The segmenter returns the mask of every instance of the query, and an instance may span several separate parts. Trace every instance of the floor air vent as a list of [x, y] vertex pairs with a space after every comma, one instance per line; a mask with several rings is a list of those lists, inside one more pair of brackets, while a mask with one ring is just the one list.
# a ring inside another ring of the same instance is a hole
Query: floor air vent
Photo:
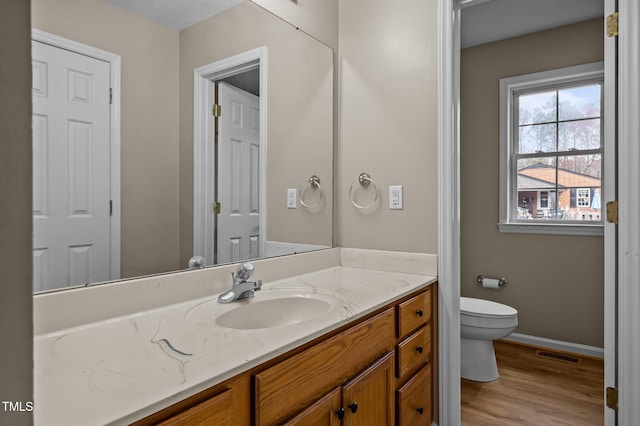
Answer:
[[582, 359], [577, 357], [561, 353], [554, 352], [550, 351], [541, 350], [537, 350], [536, 355], [540, 357], [545, 358], [561, 361], [575, 365], [582, 365]]

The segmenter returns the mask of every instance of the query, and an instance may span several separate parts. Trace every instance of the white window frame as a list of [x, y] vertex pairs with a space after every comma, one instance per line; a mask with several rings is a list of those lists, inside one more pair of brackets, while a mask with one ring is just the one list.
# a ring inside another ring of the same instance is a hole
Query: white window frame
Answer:
[[[576, 188], [576, 206], [579, 207], [589, 207], [591, 204], [591, 189], [589, 188]], [[585, 198], [587, 202], [586, 206], [581, 204], [581, 200], [585, 200]], [[580, 195], [581, 193], [584, 194], [586, 191], [586, 196], [584, 195]]]
[[[564, 223], [541, 221], [517, 221], [517, 172], [514, 157], [514, 131], [517, 131], [514, 121], [514, 95], [525, 90], [546, 88], [553, 89], [566, 85], [585, 83], [604, 79], [604, 62], [597, 62], [588, 64], [500, 79], [500, 183], [499, 220], [498, 227], [500, 232], [514, 233], [577, 235], [604, 235], [603, 221], [577, 223], [573, 222]], [[603, 168], [605, 154], [603, 145], [602, 160]], [[601, 108], [601, 117], [604, 117], [604, 112]], [[604, 169], [600, 176], [605, 176]], [[601, 126], [601, 132], [605, 129]]]
[[[549, 203], [552, 191], [548, 190], [539, 190], [538, 193], [538, 204], [537, 208], [540, 209], [548, 209], [549, 207]], [[543, 206], [542, 203], [543, 199], [542, 194], [546, 192], [546, 206]]]

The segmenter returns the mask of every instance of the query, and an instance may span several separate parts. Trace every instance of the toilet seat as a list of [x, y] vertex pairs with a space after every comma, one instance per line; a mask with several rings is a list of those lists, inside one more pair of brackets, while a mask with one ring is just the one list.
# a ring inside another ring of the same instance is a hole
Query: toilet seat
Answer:
[[510, 306], [487, 300], [465, 297], [460, 297], [460, 310], [462, 315], [467, 315], [485, 318], [512, 318], [517, 316], [517, 310]]
[[491, 329], [499, 329], [513, 327], [517, 326], [518, 322], [517, 317], [517, 310], [510, 306], [487, 300], [464, 297], [460, 298], [461, 325]]

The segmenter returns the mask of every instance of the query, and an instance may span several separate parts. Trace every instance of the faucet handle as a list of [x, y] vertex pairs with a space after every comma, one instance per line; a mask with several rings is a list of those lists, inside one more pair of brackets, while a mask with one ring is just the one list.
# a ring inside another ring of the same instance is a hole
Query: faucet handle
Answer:
[[238, 264], [235, 275], [239, 280], [245, 281], [249, 279], [252, 275], [254, 272], [254, 266], [250, 263], [243, 263], [239, 265]]

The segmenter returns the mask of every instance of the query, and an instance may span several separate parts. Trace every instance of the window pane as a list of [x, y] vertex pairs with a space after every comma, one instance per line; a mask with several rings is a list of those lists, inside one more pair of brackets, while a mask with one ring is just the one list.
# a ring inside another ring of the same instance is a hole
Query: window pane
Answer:
[[601, 89], [599, 84], [584, 86], [567, 89], [559, 90], [558, 94], [559, 106], [559, 120], [572, 120], [586, 118], [595, 118], [601, 116], [600, 108], [601, 104], [600, 97]]
[[556, 189], [556, 158], [531, 158], [529, 159], [518, 159], [517, 164], [518, 173], [517, 182], [517, 220], [558, 220], [561, 212], [558, 208], [559, 204]]
[[558, 151], [567, 151], [571, 149], [585, 150], [588, 149], [597, 149], [601, 147], [600, 125], [601, 121], [599, 119], [592, 119], [559, 123], [558, 140]]
[[601, 154], [585, 155], [558, 157], [558, 178], [559, 186], [563, 186], [565, 195], [564, 202], [560, 201], [563, 217], [568, 220], [589, 221], [600, 221], [602, 216], [602, 184], [601, 180], [602, 166], [602, 157]]
[[601, 154], [558, 157], [550, 158], [518, 159], [517, 204], [517, 219], [540, 221], [549, 220], [600, 221], [602, 213]]
[[535, 125], [528, 125], [519, 127], [519, 137], [518, 141], [519, 145], [518, 152], [523, 153], [548, 152], [556, 152], [556, 124], [537, 124]]
[[522, 95], [518, 96], [519, 108], [519, 125], [542, 123], [548, 122], [556, 120], [556, 90], [553, 91]]
[[[575, 187], [599, 187], [602, 174], [602, 158], [601, 154], [592, 154], [590, 155], [562, 156], [558, 160], [559, 169], [568, 172], [566, 186]], [[579, 183], [589, 182], [589, 185]]]

